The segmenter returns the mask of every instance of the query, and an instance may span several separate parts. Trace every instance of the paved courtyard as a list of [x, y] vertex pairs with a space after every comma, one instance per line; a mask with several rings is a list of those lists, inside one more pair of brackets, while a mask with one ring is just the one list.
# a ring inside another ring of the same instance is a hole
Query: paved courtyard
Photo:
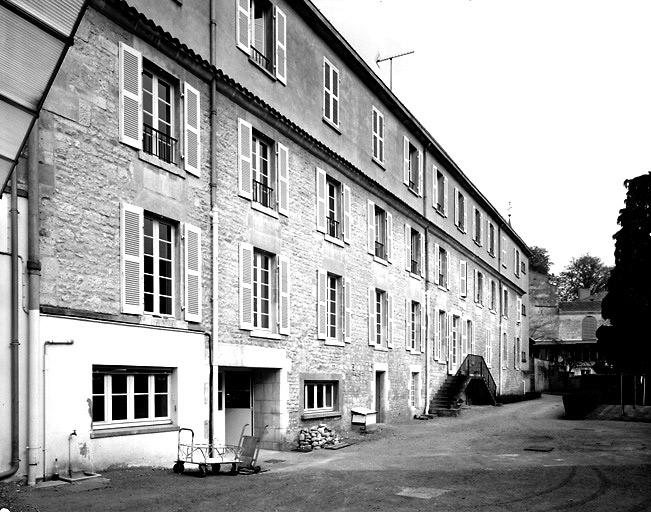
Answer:
[[200, 478], [192, 470], [177, 476], [168, 468], [134, 468], [105, 472], [100, 479], [52, 488], [30, 489], [13, 485], [0, 485], [0, 503], [12, 512], [80, 510], [91, 511], [135, 510], [142, 511], [210, 510], [315, 511], [375, 510], [590, 511], [651, 511], [651, 423], [607, 420], [613, 413], [591, 421], [565, 421], [561, 397], [544, 394], [541, 399], [498, 407], [471, 407], [458, 418], [440, 418], [397, 425], [387, 425], [353, 445], [339, 450], [324, 450], [308, 453], [262, 451], [259, 460], [264, 472], [257, 475], [230, 476], [226, 473]]

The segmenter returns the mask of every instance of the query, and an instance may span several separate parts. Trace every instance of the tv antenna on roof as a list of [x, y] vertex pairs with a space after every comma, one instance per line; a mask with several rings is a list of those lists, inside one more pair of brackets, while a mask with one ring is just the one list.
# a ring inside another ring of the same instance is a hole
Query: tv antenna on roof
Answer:
[[393, 59], [396, 58], [414, 53], [414, 51], [409, 51], [398, 54], [387, 57], [380, 57], [379, 51], [375, 61], [379, 68], [379, 63], [388, 60], [390, 61], [390, 90], [392, 90], [392, 74], [393, 76], [392, 69]]

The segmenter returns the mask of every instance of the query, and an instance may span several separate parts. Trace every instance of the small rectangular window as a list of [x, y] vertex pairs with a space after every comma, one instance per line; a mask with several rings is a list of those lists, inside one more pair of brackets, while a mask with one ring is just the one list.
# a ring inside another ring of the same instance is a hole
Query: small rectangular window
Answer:
[[336, 389], [336, 383], [332, 382], [305, 382], [304, 387], [304, 412], [320, 412], [333, 411], [335, 406]]

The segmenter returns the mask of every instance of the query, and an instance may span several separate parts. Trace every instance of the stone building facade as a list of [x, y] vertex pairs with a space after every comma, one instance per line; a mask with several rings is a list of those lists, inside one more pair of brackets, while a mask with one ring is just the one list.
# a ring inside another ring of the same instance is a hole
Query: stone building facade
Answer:
[[235, 444], [242, 432], [264, 432], [263, 447], [289, 448], [302, 428], [325, 421], [337, 429], [350, 429], [352, 407], [375, 409], [381, 422], [403, 421], [428, 410], [430, 400], [448, 376], [455, 374], [468, 354], [483, 356], [503, 396], [528, 391], [528, 247], [439, 145], [310, 2], [230, 0], [169, 2], [92, 0], [47, 102], [39, 126], [40, 238], [42, 269], [40, 333], [44, 344], [42, 456], [38, 462], [45, 477], [71, 441], [78, 466], [98, 469], [117, 464], [169, 464], [175, 456], [177, 428], [192, 427], [197, 441]]

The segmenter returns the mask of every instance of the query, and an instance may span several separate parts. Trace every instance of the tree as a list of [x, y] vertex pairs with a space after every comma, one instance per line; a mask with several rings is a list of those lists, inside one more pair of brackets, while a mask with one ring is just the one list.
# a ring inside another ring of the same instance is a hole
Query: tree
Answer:
[[552, 264], [547, 249], [537, 246], [532, 246], [530, 249], [532, 254], [529, 260], [529, 266], [530, 270], [544, 274], [548, 275]]
[[584, 254], [578, 258], [573, 258], [565, 269], [561, 273], [558, 279], [559, 300], [564, 301], [573, 301], [578, 299], [578, 290], [582, 288], [589, 289], [591, 294], [605, 290], [612, 267], [605, 265], [599, 257], [592, 256], [588, 254]]
[[604, 349], [609, 362], [621, 371], [651, 371], [651, 347], [649, 343], [648, 320], [651, 314], [651, 173], [625, 181], [627, 195], [624, 208], [620, 212], [618, 223], [622, 228], [614, 235], [615, 243], [615, 265], [608, 282], [608, 293], [602, 302], [602, 317], [610, 321], [612, 328], [598, 333], [600, 350]]

